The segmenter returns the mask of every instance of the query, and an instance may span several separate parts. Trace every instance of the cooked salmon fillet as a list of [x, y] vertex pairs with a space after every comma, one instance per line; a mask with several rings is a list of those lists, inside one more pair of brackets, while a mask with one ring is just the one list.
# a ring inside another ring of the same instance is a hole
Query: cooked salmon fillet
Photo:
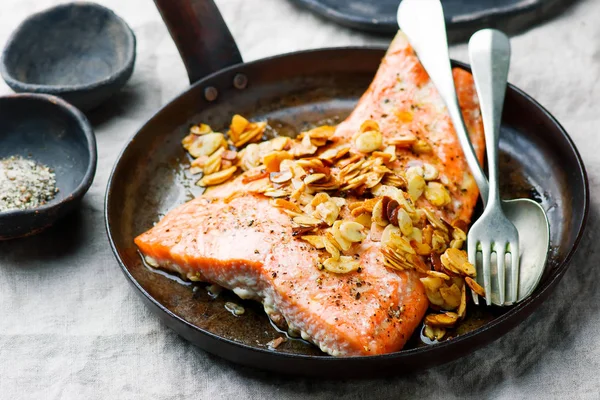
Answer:
[[[318, 268], [323, 253], [293, 234], [294, 225], [290, 217], [263, 195], [248, 192], [243, 176], [217, 187], [206, 194], [172, 210], [155, 226], [135, 239], [135, 243], [153, 266], [176, 272], [189, 279], [215, 283], [233, 291], [242, 298], [261, 302], [270, 318], [277, 324], [319, 346], [322, 351], [335, 356], [353, 356], [382, 354], [401, 350], [423, 318], [430, 304], [416, 270], [399, 271], [385, 267], [379, 241], [369, 237], [342, 253], [360, 262], [358, 270], [343, 274], [335, 274]], [[417, 154], [409, 150], [399, 153], [396, 167], [405, 167], [425, 162], [435, 165], [439, 171], [440, 179], [448, 188], [452, 202], [436, 212], [447, 221], [462, 220], [469, 223], [478, 195], [477, 189], [469, 172], [457, 139], [442, 101], [403, 34], [399, 33], [392, 43], [371, 86], [363, 96], [352, 114], [336, 128], [331, 147], [350, 141], [365, 119], [378, 121], [384, 140], [410, 134], [431, 145], [431, 151], [426, 154]], [[479, 158], [483, 157], [483, 137], [478, 105], [471, 76], [462, 70], [455, 70], [454, 75], [463, 113]], [[417, 205], [431, 207], [423, 197]]]

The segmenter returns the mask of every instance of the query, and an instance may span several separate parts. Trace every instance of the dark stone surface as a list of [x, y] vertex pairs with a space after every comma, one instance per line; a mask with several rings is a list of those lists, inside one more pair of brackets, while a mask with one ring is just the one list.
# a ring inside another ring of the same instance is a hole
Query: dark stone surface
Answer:
[[[442, 0], [447, 20], [449, 40], [453, 42], [465, 41], [477, 30], [490, 27], [502, 30], [510, 34], [521, 31], [554, 16], [577, 0]], [[344, 26], [371, 32], [387, 34], [394, 34], [398, 29], [396, 17], [399, 0], [290, 0]]]
[[56, 97], [38, 94], [18, 94], [0, 97], [0, 159], [15, 155], [29, 158], [46, 165], [54, 170], [59, 191], [54, 199], [42, 206], [32, 209], [0, 212], [0, 240], [32, 235], [43, 230], [74, 209], [91, 185], [95, 174], [97, 158], [95, 137], [91, 127], [85, 116], [73, 106]]
[[99, 105], [122, 87], [132, 75], [135, 59], [135, 37], [132, 31], [122, 19], [105, 7], [91, 3], [72, 3], [55, 7], [31, 16], [20, 25], [8, 41], [3, 54], [0, 71], [5, 81], [14, 91], [53, 94], [61, 97], [83, 110], [89, 110]]

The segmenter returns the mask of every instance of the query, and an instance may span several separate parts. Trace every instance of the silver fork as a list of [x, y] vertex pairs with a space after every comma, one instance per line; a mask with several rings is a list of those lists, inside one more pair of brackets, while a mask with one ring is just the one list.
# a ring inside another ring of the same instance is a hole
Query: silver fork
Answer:
[[[498, 153], [500, 126], [510, 61], [510, 41], [502, 32], [490, 28], [476, 32], [471, 38], [469, 44], [469, 52], [472, 70], [479, 99], [485, 133], [489, 176], [489, 189], [488, 200], [482, 215], [470, 228], [467, 239], [469, 261], [477, 267], [477, 280], [481, 285], [481, 279], [486, 295], [486, 305], [491, 305], [493, 296], [497, 299], [496, 304], [501, 305], [513, 304], [518, 298], [519, 262], [519, 236], [516, 227], [504, 214], [499, 192], [498, 175]], [[495, 286], [492, 281], [492, 253], [496, 253]], [[506, 300], [506, 270], [510, 276], [510, 292]], [[511, 255], [510, 265], [504, 264], [507, 252]], [[481, 252], [481, 263], [478, 263], [477, 252]], [[474, 302], [478, 303], [477, 295], [473, 293]]]

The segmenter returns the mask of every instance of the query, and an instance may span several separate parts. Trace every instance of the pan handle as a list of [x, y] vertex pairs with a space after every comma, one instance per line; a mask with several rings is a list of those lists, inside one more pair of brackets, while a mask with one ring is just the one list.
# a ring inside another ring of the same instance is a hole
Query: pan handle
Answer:
[[232, 65], [242, 63], [243, 61], [234, 39], [213, 0], [154, 0], [157, 7], [176, 45], [187, 70], [189, 79], [191, 84], [210, 74]]

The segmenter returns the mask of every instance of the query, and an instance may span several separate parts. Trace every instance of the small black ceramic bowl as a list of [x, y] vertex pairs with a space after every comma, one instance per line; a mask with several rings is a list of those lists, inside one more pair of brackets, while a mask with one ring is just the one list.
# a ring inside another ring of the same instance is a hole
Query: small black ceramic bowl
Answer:
[[51, 168], [56, 176], [56, 185], [59, 190], [54, 199], [35, 209], [0, 211], [0, 241], [37, 233], [50, 226], [57, 220], [75, 208], [92, 183], [96, 168], [97, 158], [96, 143], [93, 131], [86, 117], [76, 108], [58, 97], [38, 94], [17, 94], [0, 97], [0, 160], [14, 155], [32, 159]]
[[84, 111], [92, 109], [100, 104], [125, 85], [132, 74], [135, 60], [135, 36], [127, 24], [111, 10], [93, 3], [80, 2], [60, 5], [30, 16], [17, 29], [9, 39], [3, 53], [0, 65], [0, 73], [8, 85], [16, 92], [46, 93], [59, 96]]

